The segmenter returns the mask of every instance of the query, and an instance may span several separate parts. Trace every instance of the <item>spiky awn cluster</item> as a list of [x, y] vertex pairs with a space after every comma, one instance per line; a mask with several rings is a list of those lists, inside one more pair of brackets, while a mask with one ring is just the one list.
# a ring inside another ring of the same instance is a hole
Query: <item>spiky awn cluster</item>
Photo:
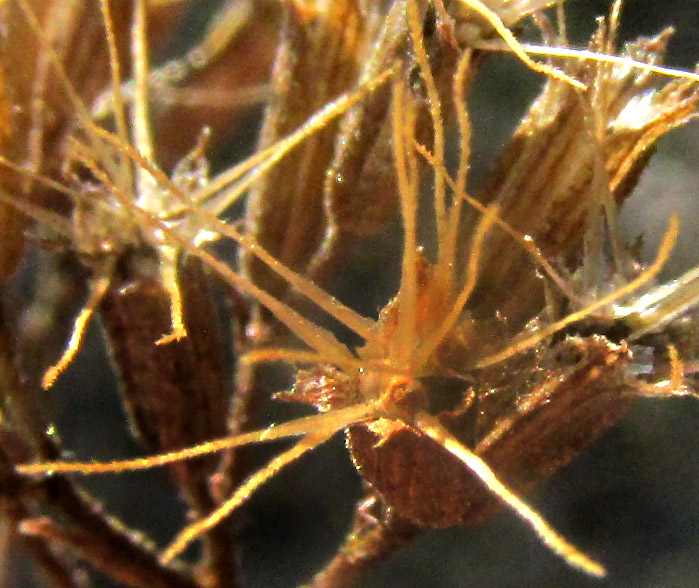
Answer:
[[[604, 568], [574, 547], [499, 479], [485, 461], [457, 439], [439, 420], [428, 413], [420, 378], [444, 371], [439, 351], [463, 329], [463, 311], [477, 283], [485, 240], [490, 231], [504, 229], [557, 284], [563, 282], [535, 245], [500, 219], [498, 206], [483, 207], [466, 193], [469, 126], [463, 95], [464, 79], [469, 66], [470, 52], [461, 58], [454, 81], [455, 106], [462, 138], [461, 157], [455, 180], [444, 169], [445, 143], [440, 101], [422, 37], [418, 0], [409, 0], [406, 5], [411, 44], [428, 97], [434, 136], [432, 150], [417, 142], [414, 131], [416, 114], [405, 83], [403, 67], [399, 63], [327, 105], [290, 136], [213, 179], [201, 177], [200, 187], [189, 193], [175, 177], [170, 178], [155, 164], [148, 110], [148, 61], [145, 0], [135, 2], [132, 47], [136, 89], [129, 117], [126, 106], [108, 0], [101, 0], [110, 57], [116, 134], [99, 127], [71, 85], [56, 54], [48, 44], [44, 47], [75, 109], [83, 137], [72, 140], [75, 160], [91, 172], [103, 198], [98, 205], [117, 218], [116, 233], [98, 239], [100, 248], [119, 249], [133, 239], [141, 239], [158, 252], [162, 280], [170, 293], [172, 332], [154, 344], [166, 344], [185, 335], [176, 267], [180, 253], [199, 258], [228, 284], [263, 305], [305, 345], [307, 349], [261, 348], [248, 353], [243, 362], [283, 361], [295, 365], [332, 365], [352, 378], [356, 386], [347, 405], [317, 415], [157, 456], [107, 463], [52, 462], [17, 466], [22, 475], [65, 473], [97, 474], [149, 468], [229, 448], [299, 435], [303, 438], [245, 481], [216, 511], [187, 527], [161, 555], [164, 562], [172, 561], [186, 546], [246, 502], [252, 493], [284, 467], [351, 425], [385, 420], [401, 423], [430, 438], [465, 464], [489, 489], [533, 528], [545, 544], [571, 565], [597, 577], [605, 574]], [[392, 83], [391, 119], [395, 166], [404, 234], [399, 291], [376, 321], [362, 316], [327, 293], [303, 275], [289, 269], [245, 235], [238, 226], [219, 220], [221, 213], [247, 191], [251, 184], [297, 146], [379, 87]], [[273, 270], [295, 290], [364, 340], [364, 345], [354, 350], [206, 250], [205, 244], [220, 237], [233, 240]], [[630, 295], [654, 278], [667, 260], [680, 228], [674, 216], [654, 262], [627, 284], [566, 317], [515, 339], [502, 349], [457, 366], [454, 371], [463, 372], [493, 366], [537, 346], [561, 330]], [[464, 9], [475, 12], [498, 33], [509, 49], [532, 69], [582, 90], [585, 85], [558, 70], [531, 60], [530, 52], [608, 62], [695, 80], [697, 75], [633, 62], [629, 59], [562, 48], [523, 47], [512, 34], [499, 6], [474, 0], [461, 0]], [[434, 171], [433, 203], [438, 246], [435, 262], [427, 263], [418, 245], [418, 200], [421, 158], [430, 163]], [[66, 352], [43, 380], [49, 387], [78, 350], [86, 324], [107, 289], [112, 271], [108, 264], [98, 274], [85, 309], [80, 314]], [[461, 211], [465, 203], [483, 214], [471, 238], [469, 252], [463, 265], [458, 261]], [[95, 206], [86, 192], [23, 171], [16, 163], [2, 159], [4, 165], [63, 191], [79, 205]], [[65, 220], [1, 195], [1, 199], [71, 236], [73, 232]], [[25, 0], [17, 0], [40, 40], [41, 28]], [[438, 10], [446, 10], [439, 0], [434, 2]], [[672, 386], [682, 378], [674, 372]]]

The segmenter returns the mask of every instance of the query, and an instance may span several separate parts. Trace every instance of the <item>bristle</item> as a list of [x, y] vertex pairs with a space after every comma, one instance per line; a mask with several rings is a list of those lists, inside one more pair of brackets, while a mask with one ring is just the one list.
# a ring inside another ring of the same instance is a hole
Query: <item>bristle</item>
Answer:
[[[102, 11], [105, 30], [105, 37], [107, 44], [109, 56], [111, 85], [111, 96], [118, 135], [123, 143], [127, 143], [129, 139], [129, 133], [127, 124], [126, 111], [122, 89], [122, 76], [112, 14], [109, 0], [100, 0], [100, 6]], [[128, 186], [133, 184], [132, 169], [124, 157], [121, 157], [121, 172]]]
[[588, 88], [583, 83], [567, 75], [559, 70], [537, 62], [533, 61], [526, 52], [525, 48], [505, 25], [496, 13], [479, 0], [458, 0], [460, 3], [476, 12], [486, 20], [503, 40], [509, 49], [526, 65], [532, 70], [572, 86], [580, 90], [585, 90]]
[[260, 486], [279, 473], [281, 469], [322, 444], [330, 438], [333, 434], [318, 434], [314, 433], [299, 441], [296, 445], [275, 457], [269, 464], [259, 470], [238, 487], [236, 491], [215, 510], [204, 518], [189, 525], [182, 530], [168, 548], [164, 550], [161, 556], [161, 561], [166, 564], [172, 561], [180, 554], [194, 541], [227, 517], [236, 509], [246, 502], [249, 498]]
[[479, 273], [479, 262], [483, 249], [486, 235], [495, 222], [500, 208], [496, 205], [491, 205], [486, 211], [474, 232], [466, 268], [466, 279], [459, 294], [452, 302], [449, 314], [442, 320], [428, 338], [417, 349], [415, 355], [417, 365], [424, 365], [449, 333], [454, 329], [461, 315], [465, 305], [475, 288]]
[[[578, 300], [577, 296], [571, 287], [553, 267], [530, 237], [520, 233], [498, 215], [494, 219], [494, 224], [506, 233], [531, 256], [535, 263], [539, 266], [566, 297], [572, 300]], [[476, 211], [481, 214], [485, 214], [489, 210], [486, 206], [466, 192], [461, 192], [456, 182], [448, 174], [443, 163], [438, 162], [430, 152], [422, 145], [416, 143], [415, 147], [418, 153], [440, 174], [444, 177], [450, 188], [454, 191], [456, 199], [463, 200]]]
[[[433, 152], [438, 161], [443, 161], [445, 156], [444, 122], [440, 98], [436, 83], [431, 71], [428, 57], [424, 46], [422, 26], [420, 22], [417, 0], [408, 0], [407, 5], [408, 24], [419, 69], [426, 88], [429, 111], [432, 122], [432, 128], [434, 136], [434, 143]], [[444, 180], [439, 174], [435, 174], [433, 193], [435, 216], [437, 228], [437, 241], [441, 249], [441, 244], [445, 242], [447, 229], [447, 214], [445, 184]], [[443, 256], [443, 251], [438, 251], [438, 257]]]
[[[135, 88], [133, 114], [131, 124], [134, 131], [134, 146], [146, 160], [154, 161], [154, 149], [152, 133], [150, 126], [148, 77], [149, 73], [149, 60], [146, 36], [147, 32], [147, 21], [145, 0], [134, 0], [134, 13], [131, 36], [132, 58], [135, 81]], [[140, 185], [144, 180], [139, 180], [139, 197], [141, 197], [141, 190]]]
[[444, 448], [464, 462], [467, 467], [482, 480], [489, 490], [509, 506], [521, 518], [531, 526], [545, 545], [572, 566], [590, 575], [601, 578], [607, 575], [604, 567], [584, 554], [548, 525], [542, 517], [504, 485], [499, 480], [495, 474], [485, 462], [457, 440], [442, 426], [437, 419], [425, 413], [420, 413], [415, 418], [415, 425], [417, 429], [436, 441]]
[[[614, 64], [661, 76], [699, 82], [699, 73], [670, 67], [656, 65], [639, 61], [632, 58], [618, 55], [598, 53], [590, 50], [567, 47], [554, 47], [525, 43], [521, 45], [526, 52], [535, 55], [566, 58], [603, 63]], [[491, 51], [510, 51], [510, 47], [504, 47], [499, 44], [486, 41], [479, 43], [479, 47]]]
[[376, 410], [372, 404], [367, 403], [333, 411], [301, 418], [264, 429], [211, 441], [180, 450], [157, 455], [133, 459], [104, 462], [95, 462], [60, 461], [19, 465], [15, 467], [19, 473], [29, 475], [49, 475], [61, 473], [73, 473], [83, 475], [91, 475], [108, 474], [151, 469], [157, 467], [218, 452], [235, 447], [318, 433], [331, 435], [355, 422], [361, 421], [374, 414]]
[[362, 84], [358, 88], [343, 95], [329, 103], [311, 117], [297, 130], [266, 149], [254, 155], [211, 180], [208, 185], [191, 197], [196, 203], [203, 203], [211, 199], [216, 200], [216, 204], [208, 207], [214, 215], [219, 215], [248, 190], [259, 177], [283, 158], [289, 152], [315, 133], [323, 129], [333, 120], [366, 98], [366, 96], [380, 87], [396, 72], [392, 67]]
[[[89, 111], [71, 82], [63, 64], [53, 48], [43, 35], [41, 27], [32, 8], [26, 0], [16, 0], [42, 48], [43, 55], [51, 64], [71, 104], [75, 110], [75, 114], [79, 123], [86, 131], [95, 153], [99, 155], [102, 154], [99, 143], [95, 142], [92, 132], [97, 127], [92, 121]], [[111, 168], [111, 153], [110, 156], [104, 157], [103, 164]], [[111, 169], [112, 174], [118, 170]]]
[[50, 388], [73, 360], [80, 347], [83, 337], [93, 313], [103, 298], [110, 284], [111, 276], [106, 276], [95, 279], [91, 287], [91, 293], [87, 302], [76, 318], [70, 339], [61, 357], [58, 362], [47, 370], [42, 379], [42, 387], [46, 389]]
[[400, 197], [404, 232], [401, 281], [398, 295], [399, 307], [399, 320], [396, 332], [396, 360], [399, 365], [408, 365], [414, 341], [415, 329], [415, 311], [417, 300], [417, 206], [417, 186], [410, 172], [411, 165], [408, 151], [412, 151], [412, 138], [415, 113], [410, 111], [410, 107], [405, 95], [406, 91], [403, 82], [397, 80], [394, 84], [394, 91], [392, 113], [394, 154], [396, 175]]
[[[205, 223], [198, 229], [207, 229], [219, 233], [232, 239], [250, 251], [286, 280], [302, 294], [340, 322], [364, 338], [370, 337], [374, 326], [372, 321], [363, 317], [314, 284], [307, 278], [287, 268], [260, 247], [249, 240], [232, 226], [225, 223], [206, 210], [197, 210], [195, 217]], [[166, 189], [181, 202], [186, 201], [193, 207], [194, 203], [182, 192], [176, 184], [130, 145], [120, 145], [124, 153], [157, 180], [162, 188]], [[158, 220], [150, 218], [145, 211], [139, 209], [102, 172], [95, 172], [111, 187], [124, 209], [137, 215], [148, 224], [156, 223], [155, 230], [159, 231], [164, 227]], [[104, 130], [100, 130], [99, 135], [109, 142], [119, 146], [118, 139]], [[89, 165], [93, 171], [97, 163], [92, 161]], [[167, 234], [172, 234], [173, 229], [165, 227]], [[196, 250], [189, 242], [189, 248]], [[176, 244], [171, 243], [169, 248]]]
[[[458, 62], [453, 84], [454, 106], [456, 114], [459, 132], [459, 158], [456, 181], [455, 185], [449, 183], [449, 178], [442, 166], [435, 168], [435, 174], [440, 177], [449, 185], [453, 192], [453, 202], [449, 216], [448, 229], [444, 239], [444, 243], [440, 245], [438, 264], [440, 268], [439, 273], [445, 275], [444, 289], [448, 292], [452, 291], [457, 278], [457, 273], [455, 264], [459, 231], [461, 226], [461, 212], [464, 199], [460, 196], [466, 194], [466, 184], [471, 152], [470, 150], [471, 126], [466, 102], [465, 89], [466, 78], [471, 64], [471, 52], [467, 50]], [[434, 152], [434, 161], [444, 161]]]
[[169, 247], [162, 247], [160, 250], [160, 274], [162, 282], [169, 296], [170, 304], [170, 311], [172, 332], [163, 336], [162, 338], [156, 341], [156, 345], [161, 345], [180, 340], [187, 336], [187, 332], [184, 324], [183, 314], [183, 302], [178, 277], [178, 272], [179, 250]]
[[653, 279], [660, 271], [666, 263], [675, 244], [679, 233], [679, 221], [677, 216], [673, 215], [670, 219], [668, 229], [659, 248], [655, 261], [635, 278], [625, 285], [576, 312], [570, 314], [564, 318], [538, 331], [533, 335], [515, 342], [502, 351], [484, 358], [476, 362], [473, 367], [482, 368], [496, 364], [533, 347], [543, 340], [568, 326], [589, 316], [601, 309], [634, 292]]

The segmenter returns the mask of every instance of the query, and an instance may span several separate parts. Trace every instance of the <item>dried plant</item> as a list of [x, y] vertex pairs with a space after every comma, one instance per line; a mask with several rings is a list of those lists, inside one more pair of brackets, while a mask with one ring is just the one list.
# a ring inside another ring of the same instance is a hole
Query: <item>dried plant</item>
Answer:
[[[225, 3], [191, 51], [153, 68], [149, 53], [173, 34], [184, 15], [182, 2], [50, 2], [46, 11], [30, 0], [8, 0], [2, 6], [2, 169], [0, 193], [5, 300], [0, 342], [3, 555], [6, 559], [23, 550], [47, 585], [69, 587], [98, 584], [83, 564], [124, 586], [245, 586], [236, 551], [240, 533], [230, 522], [262, 486], [340, 432], [365, 486], [345, 542], [308, 584], [317, 588], [355, 585], [392, 553], [429, 529], [471, 525], [506, 507], [532, 528], [543, 544], [570, 566], [596, 578], [607, 574], [594, 543], [579, 550], [524, 499], [529, 490], [577, 456], [624, 415], [635, 397], [692, 397], [697, 348], [693, 312], [699, 293], [696, 269], [665, 285], [658, 279], [681, 229], [673, 216], [654, 260], [646, 264], [622, 236], [618, 216], [661, 136], [694, 118], [698, 75], [661, 66], [670, 32], [617, 47], [621, 2], [599, 23], [586, 50], [569, 48], [562, 2], [398, 1], [275, 2], [235, 0]], [[52, 414], [40, 400], [76, 359], [93, 314], [100, 318], [132, 431], [146, 453], [133, 459], [80, 462], [65, 454]], [[490, 54], [509, 50], [545, 84], [477, 195], [467, 188], [473, 128], [467, 101]], [[172, 484], [186, 506], [188, 521], [164, 551], [98, 506], [75, 476], [125, 472], [167, 466]], [[364, 315], [339, 286], [338, 278], [399, 225], [402, 233], [396, 283], [377, 315]], [[267, 104], [256, 153], [211, 175], [208, 161], [234, 132], [246, 109], [262, 100]], [[271, 391], [277, 400], [315, 407], [320, 413], [272, 424], [264, 417]], [[249, 446], [292, 437], [302, 438], [253, 471]], [[512, 31], [529, 17], [545, 44], [522, 46]], [[68, 336], [64, 319], [72, 294], [88, 291]], [[20, 300], [16, 294], [30, 275], [44, 289]], [[195, 564], [180, 556], [191, 543], [200, 540]]]

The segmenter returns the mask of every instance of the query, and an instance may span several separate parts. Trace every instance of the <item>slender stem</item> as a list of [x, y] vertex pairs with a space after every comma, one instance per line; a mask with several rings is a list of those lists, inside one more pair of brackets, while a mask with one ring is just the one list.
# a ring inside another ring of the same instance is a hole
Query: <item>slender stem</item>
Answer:
[[363, 575], [415, 538], [420, 532], [420, 527], [389, 510], [381, 520], [373, 519], [368, 511], [366, 504], [375, 505], [378, 498], [370, 494], [368, 499], [362, 500], [357, 506], [353, 525], [347, 536], [344, 544], [329, 563], [321, 570], [305, 588], [347, 588], [358, 585]]
[[[0, 485], [5, 495], [11, 494], [10, 499], [24, 509], [21, 517], [14, 517], [17, 523], [34, 515], [25, 504], [24, 496], [31, 490], [33, 498], [35, 489], [42, 490], [42, 510], [59, 511], [67, 530], [65, 537], [76, 538], [71, 544], [87, 562], [119, 582], [134, 588], [199, 588], [186, 571], [161, 566], [154, 550], [136, 539], [137, 534], [105, 514], [97, 504], [65, 477], [58, 475], [42, 480], [39, 485], [30, 486], [28, 480], [10, 470]], [[1, 409], [4, 417], [18, 433], [22, 440], [44, 459], [58, 459], [61, 451], [46, 433], [47, 426], [30, 399], [40, 395], [30, 393], [16, 369], [16, 360], [11, 339], [0, 313], [0, 388], [3, 392]], [[28, 541], [39, 561], [49, 574], [58, 578], [59, 562], [51, 554], [47, 541], [54, 536], [41, 536]], [[76, 584], [67, 584], [54, 583], [54, 585], [74, 588]], [[67, 570], [63, 577], [70, 578]]]

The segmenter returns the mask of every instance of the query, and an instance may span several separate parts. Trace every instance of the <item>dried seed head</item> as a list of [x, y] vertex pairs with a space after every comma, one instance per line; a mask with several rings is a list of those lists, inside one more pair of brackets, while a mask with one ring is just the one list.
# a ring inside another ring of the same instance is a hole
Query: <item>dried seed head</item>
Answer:
[[[237, 194], [299, 144], [305, 142], [347, 108], [360, 103], [392, 75], [394, 81], [390, 117], [395, 177], [405, 233], [400, 289], [376, 321], [358, 315], [233, 226], [222, 224], [211, 211], [199, 211], [197, 227], [231, 238], [309, 300], [364, 339], [364, 346], [353, 351], [285, 302], [204, 249], [149, 206], [145, 211], [132, 204], [126, 207], [139, 217], [138, 227], [155, 237], [154, 246], [185, 251], [203, 262], [233, 286], [251, 296], [309, 348], [253, 349], [246, 361], [283, 361], [314, 366], [299, 375], [290, 399], [316, 404], [324, 414], [151, 458], [107, 464], [52, 463], [20, 466], [20, 473], [77, 472], [86, 474], [148, 468], [232, 447], [292, 436], [304, 438], [248, 479], [219, 508], [187, 527], [162, 556], [167, 562], [247, 500], [261, 484], [338, 431], [350, 427], [349, 441], [357, 467], [395, 509], [424, 527], [467, 522], [486, 516], [499, 500], [513, 508], [553, 550], [575, 566], [597, 576], [605, 571], [557, 534], [502, 481], [520, 491], [565, 463], [619, 417], [628, 402], [626, 374], [630, 359], [627, 346], [594, 336], [554, 341], [553, 334], [630, 294], [653, 278], [667, 258], [678, 229], [674, 219], [655, 263], [621, 288], [555, 323], [538, 316], [541, 306], [530, 312], [518, 338], [492, 333], [492, 321], [468, 314], [476, 282], [497, 263], [488, 261], [489, 238], [503, 227], [528, 254], [541, 261], [541, 253], [501, 217], [501, 203], [488, 207], [476, 203], [478, 221], [464, 225], [461, 210], [465, 187], [467, 156], [463, 156], [455, 181], [445, 173], [440, 85], [432, 73], [417, 2], [407, 2], [406, 37], [411, 41], [425, 96], [415, 94], [405, 67], [392, 67], [364, 80], [363, 86], [336, 99], [297, 131], [213, 183], [196, 196], [195, 205], [216, 194], [221, 184], [242, 178], [233, 191]], [[433, 164], [436, 179], [433, 200], [438, 247], [435, 261], [426, 259], [419, 248], [420, 155]], [[143, 154], [113, 136], [94, 131], [105, 142], [120, 145], [128, 163], [137, 163], [136, 175], [179, 194], [177, 187]], [[416, 137], [417, 105], [427, 102], [432, 126], [433, 154]], [[455, 250], [465, 225], [470, 248], [462, 263]], [[511, 35], [488, 6], [484, 8], [496, 30], [511, 43]], [[468, 139], [468, 121], [463, 104], [456, 106], [464, 145]], [[86, 161], [95, 176], [119, 193], [114, 181], [94, 163]], [[437, 380], [458, 376], [453, 403]], [[463, 59], [456, 79], [463, 83], [470, 61]], [[487, 346], [485, 352], [478, 333], [488, 331]], [[680, 380], [676, 360], [671, 382]], [[411, 469], [417, 456], [424, 472]], [[191, 209], [183, 198], [179, 215]], [[482, 6], [480, 2], [465, 2], [469, 7]]]

